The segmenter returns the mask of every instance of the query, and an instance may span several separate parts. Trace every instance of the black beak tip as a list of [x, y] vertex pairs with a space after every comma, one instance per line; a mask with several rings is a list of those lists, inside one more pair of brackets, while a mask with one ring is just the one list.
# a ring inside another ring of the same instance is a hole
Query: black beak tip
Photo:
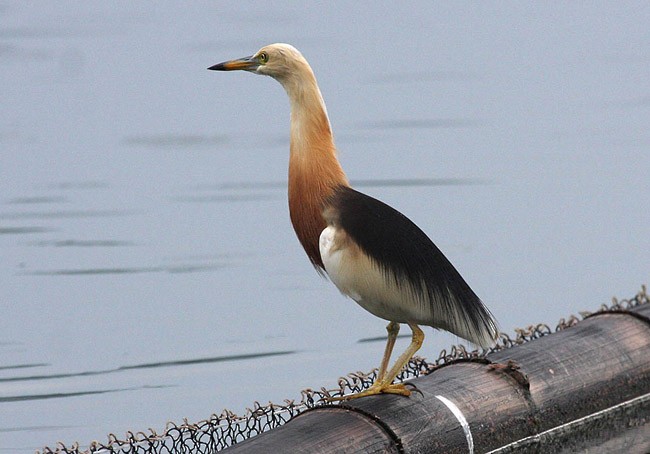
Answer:
[[219, 63], [207, 68], [209, 70], [223, 70], [224, 68], [222, 63]]

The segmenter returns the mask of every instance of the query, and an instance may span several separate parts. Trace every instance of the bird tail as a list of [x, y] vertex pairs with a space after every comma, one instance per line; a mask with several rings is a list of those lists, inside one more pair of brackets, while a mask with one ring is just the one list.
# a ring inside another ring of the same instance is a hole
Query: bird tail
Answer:
[[480, 299], [468, 286], [461, 295], [455, 294], [449, 289], [447, 293], [446, 304], [447, 313], [451, 315], [445, 322], [441, 323], [442, 328], [467, 340], [481, 347], [488, 348], [494, 346], [499, 335], [499, 330], [496, 320], [489, 310]]

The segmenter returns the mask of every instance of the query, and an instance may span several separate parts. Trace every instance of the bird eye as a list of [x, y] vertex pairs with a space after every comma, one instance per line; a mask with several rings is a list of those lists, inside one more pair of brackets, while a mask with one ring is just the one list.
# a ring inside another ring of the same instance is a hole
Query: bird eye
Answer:
[[261, 52], [259, 55], [259, 61], [262, 63], [267, 63], [269, 58], [267, 53], [265, 52]]

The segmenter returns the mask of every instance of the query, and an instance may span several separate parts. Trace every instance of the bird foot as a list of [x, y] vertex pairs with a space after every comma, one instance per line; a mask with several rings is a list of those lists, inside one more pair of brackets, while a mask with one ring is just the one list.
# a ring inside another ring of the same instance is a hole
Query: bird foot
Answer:
[[332, 397], [324, 399], [329, 402], [345, 401], [358, 398], [381, 394], [396, 394], [406, 396], [410, 396], [412, 392], [405, 384], [399, 383], [396, 384], [375, 382], [370, 388], [355, 394], [352, 394], [339, 397]]

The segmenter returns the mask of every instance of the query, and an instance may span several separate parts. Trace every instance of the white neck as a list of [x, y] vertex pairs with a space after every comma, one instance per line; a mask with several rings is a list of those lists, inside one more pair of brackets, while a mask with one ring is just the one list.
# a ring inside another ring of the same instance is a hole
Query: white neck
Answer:
[[311, 70], [298, 78], [289, 78], [281, 82], [289, 97], [291, 108], [291, 150], [292, 158], [298, 158], [303, 159], [315, 153], [336, 154], [331, 127], [325, 104], [315, 78]]

